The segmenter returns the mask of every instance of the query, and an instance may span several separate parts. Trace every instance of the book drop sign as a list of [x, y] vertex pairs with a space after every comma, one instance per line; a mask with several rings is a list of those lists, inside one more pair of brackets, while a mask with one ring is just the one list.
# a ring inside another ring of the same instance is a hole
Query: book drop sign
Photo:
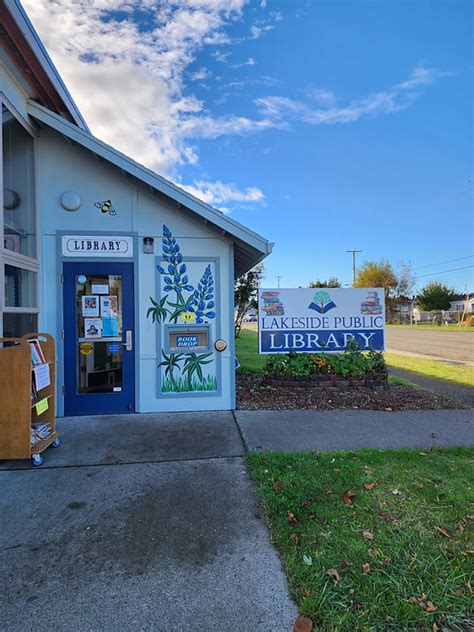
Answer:
[[326, 352], [339, 353], [347, 350], [351, 340], [355, 342], [361, 351], [377, 350], [382, 352], [385, 348], [385, 317], [384, 290], [380, 288], [316, 288], [282, 289], [259, 289], [259, 313], [258, 317], [259, 335], [259, 353], [264, 354], [296, 352]]

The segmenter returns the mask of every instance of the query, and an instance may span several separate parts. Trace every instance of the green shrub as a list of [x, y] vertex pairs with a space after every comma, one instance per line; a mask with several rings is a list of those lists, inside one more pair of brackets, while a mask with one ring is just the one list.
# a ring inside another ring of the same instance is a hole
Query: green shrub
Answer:
[[268, 356], [264, 371], [270, 375], [278, 374], [294, 376], [335, 375], [354, 378], [369, 374], [386, 372], [386, 368], [383, 354], [372, 349], [367, 352], [362, 352], [354, 341], [349, 341], [348, 349], [341, 354], [319, 353], [312, 354], [291, 352], [287, 354], [276, 354]]

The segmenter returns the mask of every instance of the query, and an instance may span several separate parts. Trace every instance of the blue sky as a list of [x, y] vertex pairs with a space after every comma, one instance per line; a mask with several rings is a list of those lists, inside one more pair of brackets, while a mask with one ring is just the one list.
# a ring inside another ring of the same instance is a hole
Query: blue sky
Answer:
[[[276, 285], [275, 276], [282, 275], [282, 287], [306, 286], [310, 280], [336, 275], [345, 283], [352, 281], [350, 247], [364, 250], [359, 259], [411, 262], [420, 275], [418, 284], [437, 279], [463, 290], [466, 283], [473, 289], [474, 256], [472, 134], [472, 3], [460, 0], [432, 1], [301, 1], [190, 0], [186, 2], [139, 0], [97, 0], [84, 16], [85, 0], [26, 0], [24, 5], [94, 133], [276, 242], [274, 252], [266, 262], [266, 286]], [[128, 106], [128, 123], [114, 106], [120, 96]], [[62, 31], [53, 31], [54, 11], [61, 15]], [[440, 274], [431, 274], [467, 266], [471, 268]]]

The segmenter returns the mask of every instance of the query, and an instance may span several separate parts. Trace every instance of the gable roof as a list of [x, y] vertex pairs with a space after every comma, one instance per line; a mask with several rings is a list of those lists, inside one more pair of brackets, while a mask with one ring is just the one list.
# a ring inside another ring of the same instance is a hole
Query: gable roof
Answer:
[[272, 251], [273, 244], [261, 236], [166, 179], [128, 157], [111, 146], [93, 136], [90, 132], [79, 128], [62, 117], [33, 101], [28, 101], [28, 112], [36, 121], [53, 129], [71, 141], [83, 147], [96, 156], [110, 163], [123, 172], [128, 174], [140, 182], [172, 199], [206, 224], [234, 243], [234, 271], [236, 277], [242, 274], [261, 261]]
[[90, 130], [71, 96], [23, 8], [18, 0], [0, 0], [0, 41], [35, 93], [39, 102], [74, 123], [83, 130]]

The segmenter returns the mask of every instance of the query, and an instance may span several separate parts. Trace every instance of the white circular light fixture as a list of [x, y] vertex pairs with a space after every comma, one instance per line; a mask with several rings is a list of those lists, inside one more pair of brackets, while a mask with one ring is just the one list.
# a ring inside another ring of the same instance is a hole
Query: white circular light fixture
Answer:
[[20, 202], [20, 196], [15, 191], [5, 188], [4, 191], [4, 208], [7, 210], [14, 210], [19, 206]]
[[70, 211], [75, 211], [80, 208], [82, 201], [80, 196], [76, 192], [69, 191], [62, 193], [60, 200], [61, 205], [65, 210]]

